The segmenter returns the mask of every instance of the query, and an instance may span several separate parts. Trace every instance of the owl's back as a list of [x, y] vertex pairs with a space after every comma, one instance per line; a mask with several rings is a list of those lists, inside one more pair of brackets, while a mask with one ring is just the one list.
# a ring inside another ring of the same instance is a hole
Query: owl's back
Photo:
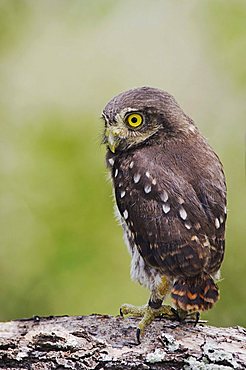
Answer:
[[[199, 133], [195, 132], [188, 137], [168, 140], [159, 135], [145, 144], [114, 157], [113, 176], [117, 203], [120, 212], [135, 236], [134, 240], [146, 262], [173, 276], [177, 274], [192, 275], [204, 270], [210, 273], [215, 273], [220, 267], [224, 253], [224, 244], [226, 192], [223, 170], [218, 158]], [[189, 260], [184, 256], [193, 254], [193, 258]]]

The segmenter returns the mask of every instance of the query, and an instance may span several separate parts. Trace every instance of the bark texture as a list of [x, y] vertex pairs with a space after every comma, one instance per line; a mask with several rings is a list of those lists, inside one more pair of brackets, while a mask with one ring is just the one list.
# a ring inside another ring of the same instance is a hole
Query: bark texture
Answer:
[[136, 345], [135, 333], [138, 320], [130, 318], [125, 319], [103, 315], [92, 315], [90, 316], [33, 318], [0, 323], [0, 369], [25, 369], [42, 370], [55, 369], [59, 370], [66, 369], [98, 369], [111, 370], [130, 369], [158, 370], [163, 369], [208, 370], [217, 370], [246, 369], [246, 331], [243, 327], [219, 328], [198, 324], [195, 328], [193, 323], [181, 323], [158, 319], [148, 327], [140, 345]]

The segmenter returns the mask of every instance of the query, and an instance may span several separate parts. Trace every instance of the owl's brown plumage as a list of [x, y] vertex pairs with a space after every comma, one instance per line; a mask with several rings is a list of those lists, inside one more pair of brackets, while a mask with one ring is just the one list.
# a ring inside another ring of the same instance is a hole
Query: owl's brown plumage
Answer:
[[202, 311], [211, 308], [218, 298], [218, 288], [214, 281], [219, 271], [224, 255], [224, 239], [226, 215], [226, 187], [222, 166], [217, 156], [199, 132], [191, 119], [185, 114], [171, 95], [158, 89], [144, 87], [127, 91], [115, 97], [108, 103], [103, 112], [105, 123], [104, 141], [107, 145], [107, 164], [111, 171], [117, 206], [125, 233], [125, 237], [132, 257], [132, 277], [150, 289], [152, 293], [150, 304], [157, 305], [163, 300], [159, 293], [157, 300], [155, 292], [163, 276], [167, 277], [170, 284], [171, 295], [176, 306], [186, 311]]

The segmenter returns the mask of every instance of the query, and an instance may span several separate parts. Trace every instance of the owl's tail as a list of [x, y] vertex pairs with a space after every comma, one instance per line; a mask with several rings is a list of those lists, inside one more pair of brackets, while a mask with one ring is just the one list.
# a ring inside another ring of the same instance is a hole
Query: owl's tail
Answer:
[[178, 279], [174, 284], [171, 292], [171, 296], [173, 300], [176, 307], [189, 312], [200, 311], [204, 311], [210, 309], [219, 298], [219, 291], [217, 286], [210, 275], [206, 273], [202, 273], [204, 274], [198, 276]]

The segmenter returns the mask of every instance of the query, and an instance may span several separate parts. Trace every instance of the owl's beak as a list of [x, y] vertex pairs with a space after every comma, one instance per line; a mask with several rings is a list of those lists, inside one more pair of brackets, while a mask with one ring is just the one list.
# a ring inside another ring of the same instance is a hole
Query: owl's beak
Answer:
[[109, 148], [112, 153], [115, 153], [115, 151], [119, 144], [120, 140], [120, 132], [119, 128], [113, 127], [111, 126], [106, 128], [105, 133], [106, 142]]

